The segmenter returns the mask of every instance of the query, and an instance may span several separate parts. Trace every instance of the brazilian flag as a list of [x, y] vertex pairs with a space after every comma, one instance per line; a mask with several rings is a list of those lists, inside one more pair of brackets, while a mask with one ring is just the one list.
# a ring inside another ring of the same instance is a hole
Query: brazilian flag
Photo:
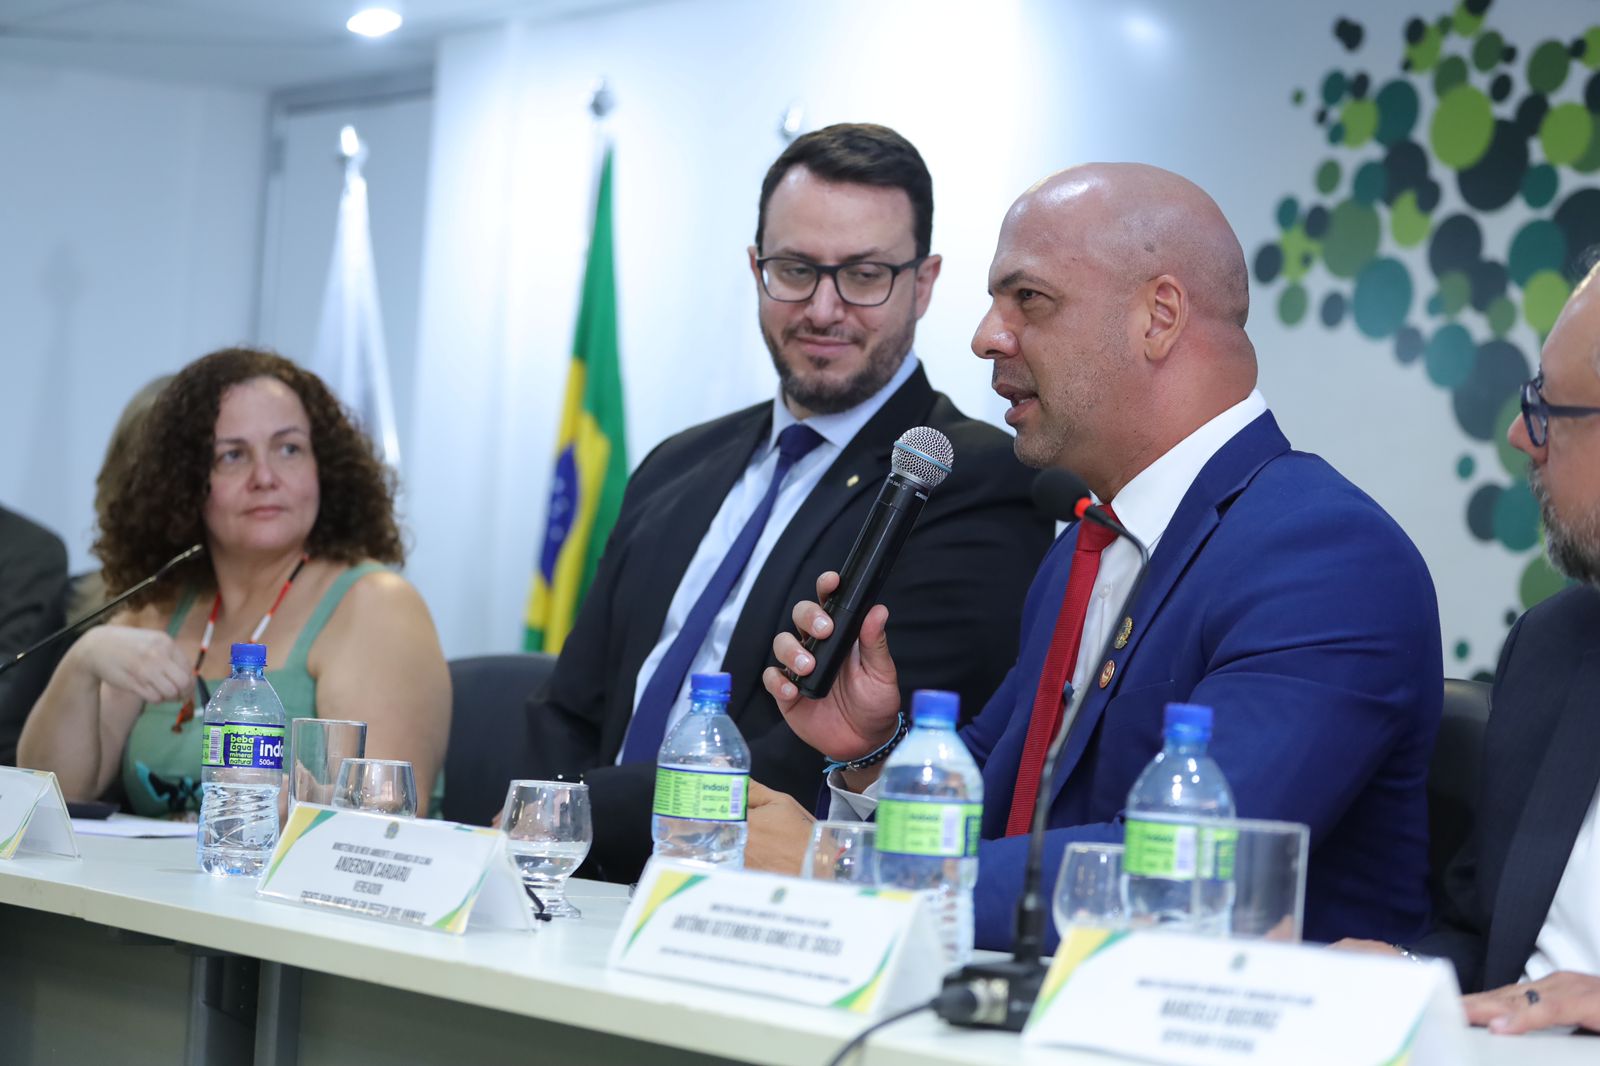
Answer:
[[623, 395], [619, 367], [612, 218], [612, 152], [607, 147], [601, 167], [592, 238], [589, 247], [573, 351], [558, 438], [545, 537], [539, 555], [526, 614], [525, 649], [559, 652], [574, 622], [620, 508], [627, 476]]

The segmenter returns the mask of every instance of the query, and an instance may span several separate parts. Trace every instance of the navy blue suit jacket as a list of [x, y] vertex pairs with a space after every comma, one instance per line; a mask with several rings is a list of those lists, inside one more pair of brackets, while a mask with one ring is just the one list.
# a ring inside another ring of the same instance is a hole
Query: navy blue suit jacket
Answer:
[[[1052, 884], [1067, 841], [1121, 841], [1125, 799], [1137, 775], [1161, 747], [1164, 705], [1189, 700], [1216, 709], [1211, 750], [1231, 786], [1239, 817], [1288, 820], [1309, 825], [1311, 834], [1304, 931], [1308, 941], [1349, 936], [1401, 942], [1421, 931], [1428, 916], [1425, 782], [1442, 703], [1442, 658], [1437, 603], [1429, 573], [1413, 544], [1387, 513], [1319, 458], [1292, 450], [1270, 414], [1263, 414], [1230, 440], [1200, 471], [1161, 537], [1140, 594], [1128, 611], [1135, 625], [1109, 685], [1100, 689], [1096, 669], [1050, 788], [1046, 874]], [[984, 771], [985, 803], [975, 910], [977, 946], [1002, 950], [1010, 944], [1027, 838], [1003, 836], [1033, 698], [1066, 584], [1077, 527], [1065, 530], [1041, 565], [1025, 602], [1018, 661], [982, 712], [961, 734]]]

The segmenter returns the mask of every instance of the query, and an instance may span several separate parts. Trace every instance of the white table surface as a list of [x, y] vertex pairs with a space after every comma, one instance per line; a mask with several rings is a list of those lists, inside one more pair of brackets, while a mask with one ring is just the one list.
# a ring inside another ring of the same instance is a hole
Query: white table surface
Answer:
[[[407, 928], [260, 899], [252, 881], [215, 879], [195, 868], [193, 841], [79, 837], [82, 860], [22, 856], [0, 864], [0, 904], [10, 904], [562, 1024], [753, 1062], [820, 1066], [864, 1023], [838, 1012], [607, 971], [603, 963], [627, 902], [622, 887], [575, 880], [568, 893], [585, 917], [540, 924], [532, 933], [470, 930], [461, 936]], [[872, 1039], [858, 1063], [887, 1066], [920, 1064], [1102, 1064], [1119, 1060], [1095, 1054], [1024, 1047], [1012, 1034], [956, 1030], [925, 1014], [897, 1023]], [[1600, 1039], [1545, 1036], [1510, 1038], [1474, 1031], [1471, 1044], [1482, 1066], [1600, 1064]]]

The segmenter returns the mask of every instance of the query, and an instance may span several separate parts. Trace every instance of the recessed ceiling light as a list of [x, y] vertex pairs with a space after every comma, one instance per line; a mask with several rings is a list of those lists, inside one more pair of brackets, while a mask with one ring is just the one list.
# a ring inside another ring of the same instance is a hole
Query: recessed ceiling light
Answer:
[[348, 30], [356, 34], [372, 38], [381, 37], [393, 32], [401, 26], [403, 20], [400, 14], [388, 8], [374, 7], [364, 9], [351, 16], [346, 24]]

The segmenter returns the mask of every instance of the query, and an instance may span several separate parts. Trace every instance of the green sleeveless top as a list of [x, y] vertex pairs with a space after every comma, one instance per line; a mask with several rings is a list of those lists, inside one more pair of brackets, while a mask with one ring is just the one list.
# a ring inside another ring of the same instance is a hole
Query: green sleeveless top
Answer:
[[[177, 732], [172, 731], [181, 705], [180, 701], [143, 705], [122, 754], [122, 780], [129, 808], [138, 815], [155, 816], [199, 810], [203, 710], [199, 712]], [[316, 716], [316, 682], [307, 671], [308, 652], [349, 588], [364, 575], [386, 568], [380, 563], [366, 563], [351, 568], [334, 580], [308, 619], [282, 668], [267, 671], [266, 677], [284, 705], [289, 719]], [[168, 635], [177, 635], [198, 593], [191, 587], [180, 600], [167, 627]]]

